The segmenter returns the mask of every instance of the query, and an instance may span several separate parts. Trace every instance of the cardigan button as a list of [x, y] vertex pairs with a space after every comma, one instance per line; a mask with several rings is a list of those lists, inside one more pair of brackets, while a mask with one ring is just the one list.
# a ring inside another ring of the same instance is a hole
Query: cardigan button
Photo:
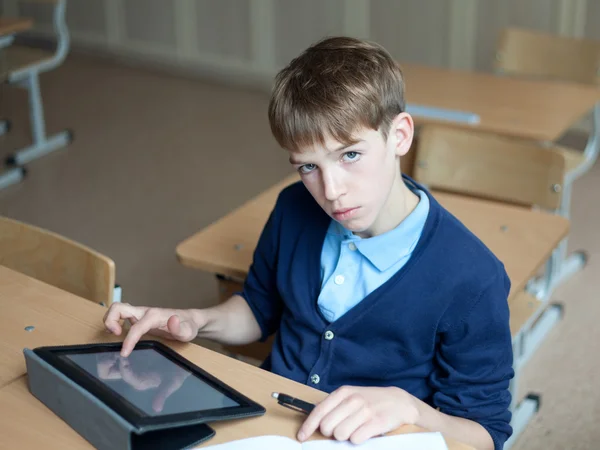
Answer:
[[315, 374], [314, 373], [311, 377], [311, 382], [314, 384], [318, 384], [320, 382], [320, 378], [319, 375]]
[[334, 333], [331, 331], [329, 330], [325, 332], [324, 337], [327, 340], [332, 340], [334, 337]]

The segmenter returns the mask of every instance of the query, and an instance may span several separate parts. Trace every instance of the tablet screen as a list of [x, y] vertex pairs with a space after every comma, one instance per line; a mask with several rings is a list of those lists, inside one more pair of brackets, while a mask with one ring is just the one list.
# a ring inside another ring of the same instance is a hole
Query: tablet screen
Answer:
[[90, 375], [101, 382], [149, 416], [158, 416], [241, 406], [241, 405], [192, 373], [153, 349], [135, 349], [129, 357], [121, 357], [118, 350], [93, 353], [65, 354], [60, 356], [69, 360]]

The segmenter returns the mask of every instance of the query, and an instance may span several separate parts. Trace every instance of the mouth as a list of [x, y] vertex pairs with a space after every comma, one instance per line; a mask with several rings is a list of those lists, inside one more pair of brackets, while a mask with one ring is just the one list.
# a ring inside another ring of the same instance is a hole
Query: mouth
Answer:
[[341, 221], [346, 220], [350, 218], [358, 211], [359, 207], [354, 207], [356, 208], [350, 208], [334, 210], [332, 214], [335, 220]]

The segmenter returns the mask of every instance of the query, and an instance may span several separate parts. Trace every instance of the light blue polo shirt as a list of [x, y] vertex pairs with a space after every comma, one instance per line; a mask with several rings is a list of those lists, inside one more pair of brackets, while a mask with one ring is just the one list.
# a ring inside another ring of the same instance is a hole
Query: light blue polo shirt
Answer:
[[321, 266], [322, 284], [318, 302], [319, 307], [324, 317], [331, 322], [335, 321], [356, 305], [369, 294], [388, 280], [407, 263], [422, 233], [429, 211], [429, 199], [423, 191], [409, 186], [421, 198], [416, 207], [397, 227], [383, 234], [363, 239], [346, 229], [336, 221], [332, 220], [327, 232], [321, 255]]

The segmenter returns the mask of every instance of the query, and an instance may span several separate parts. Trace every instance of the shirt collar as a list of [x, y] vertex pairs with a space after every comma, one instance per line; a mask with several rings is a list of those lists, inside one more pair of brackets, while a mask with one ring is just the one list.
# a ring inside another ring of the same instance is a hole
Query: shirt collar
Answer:
[[395, 228], [383, 234], [369, 238], [363, 239], [346, 229], [333, 219], [327, 232], [337, 235], [345, 241], [350, 241], [354, 242], [359, 252], [371, 262], [379, 271], [383, 272], [411, 253], [414, 249], [419, 239], [429, 212], [429, 200], [426, 193], [418, 189], [414, 189], [415, 194], [420, 197], [420, 201], [412, 212]]

